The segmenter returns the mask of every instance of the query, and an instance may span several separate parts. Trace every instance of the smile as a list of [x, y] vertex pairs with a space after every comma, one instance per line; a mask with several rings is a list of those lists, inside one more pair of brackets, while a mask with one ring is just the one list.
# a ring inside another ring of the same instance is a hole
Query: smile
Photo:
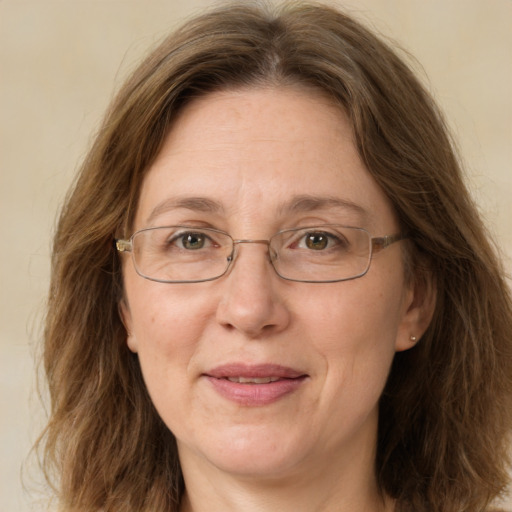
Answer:
[[303, 372], [290, 368], [272, 364], [257, 365], [253, 366], [242, 364], [229, 364], [217, 367], [203, 375], [217, 395], [241, 406], [252, 407], [268, 405], [282, 399], [298, 390], [309, 377]]

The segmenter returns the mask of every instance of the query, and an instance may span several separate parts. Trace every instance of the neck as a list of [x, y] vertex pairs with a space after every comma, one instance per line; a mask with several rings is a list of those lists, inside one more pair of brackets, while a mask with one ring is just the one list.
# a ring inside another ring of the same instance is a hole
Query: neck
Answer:
[[366, 489], [360, 492], [340, 492], [336, 488], [340, 483], [326, 480], [320, 481], [313, 480], [313, 485], [299, 485], [281, 484], [276, 482], [272, 485], [264, 485], [260, 482], [256, 485], [246, 482], [234, 481], [220, 488], [212, 489], [207, 486], [200, 489], [191, 488], [186, 492], [182, 503], [181, 512], [238, 512], [242, 510], [246, 512], [295, 512], [299, 511], [316, 512], [393, 512], [394, 508], [393, 500], [381, 494], [375, 489], [370, 492]]

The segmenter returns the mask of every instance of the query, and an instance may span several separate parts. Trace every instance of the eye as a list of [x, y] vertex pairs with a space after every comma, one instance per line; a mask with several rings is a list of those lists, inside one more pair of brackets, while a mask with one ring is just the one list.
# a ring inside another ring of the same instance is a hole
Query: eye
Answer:
[[180, 249], [193, 250], [197, 250], [202, 249], [206, 246], [211, 245], [212, 241], [205, 233], [197, 232], [189, 232], [185, 233], [181, 233], [172, 239], [170, 242], [175, 243]]
[[315, 251], [321, 251], [332, 248], [336, 246], [342, 245], [342, 240], [338, 237], [330, 233], [319, 231], [313, 232], [308, 232], [303, 235], [302, 239], [298, 241], [297, 246], [299, 248], [306, 248]]
[[305, 235], [305, 244], [307, 248], [314, 250], [322, 250], [329, 246], [329, 240], [328, 236], [324, 233], [309, 233]]

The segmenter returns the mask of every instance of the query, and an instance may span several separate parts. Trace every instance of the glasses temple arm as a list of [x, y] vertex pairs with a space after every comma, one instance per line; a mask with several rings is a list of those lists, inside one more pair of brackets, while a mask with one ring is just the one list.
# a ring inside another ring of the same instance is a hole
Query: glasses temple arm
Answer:
[[387, 235], [380, 237], [374, 237], [371, 239], [372, 243], [372, 247], [373, 253], [379, 252], [394, 243], [408, 238], [408, 235], [404, 234], [396, 234], [394, 235]]

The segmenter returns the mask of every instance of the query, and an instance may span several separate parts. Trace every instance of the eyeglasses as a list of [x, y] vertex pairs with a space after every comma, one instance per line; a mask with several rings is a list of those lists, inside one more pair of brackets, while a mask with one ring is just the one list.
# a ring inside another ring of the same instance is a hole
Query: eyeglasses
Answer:
[[145, 279], [165, 283], [190, 283], [214, 280], [224, 275], [235, 260], [238, 245], [252, 243], [267, 245], [270, 262], [279, 276], [287, 280], [311, 283], [337, 282], [359, 278], [368, 272], [373, 254], [406, 237], [402, 234], [373, 237], [364, 229], [339, 225], [320, 225], [279, 231], [268, 240], [235, 240], [228, 234], [220, 230], [187, 226], [171, 226], [147, 228], [137, 231], [128, 240], [116, 239], [116, 249], [121, 252], [131, 252], [136, 272]]

